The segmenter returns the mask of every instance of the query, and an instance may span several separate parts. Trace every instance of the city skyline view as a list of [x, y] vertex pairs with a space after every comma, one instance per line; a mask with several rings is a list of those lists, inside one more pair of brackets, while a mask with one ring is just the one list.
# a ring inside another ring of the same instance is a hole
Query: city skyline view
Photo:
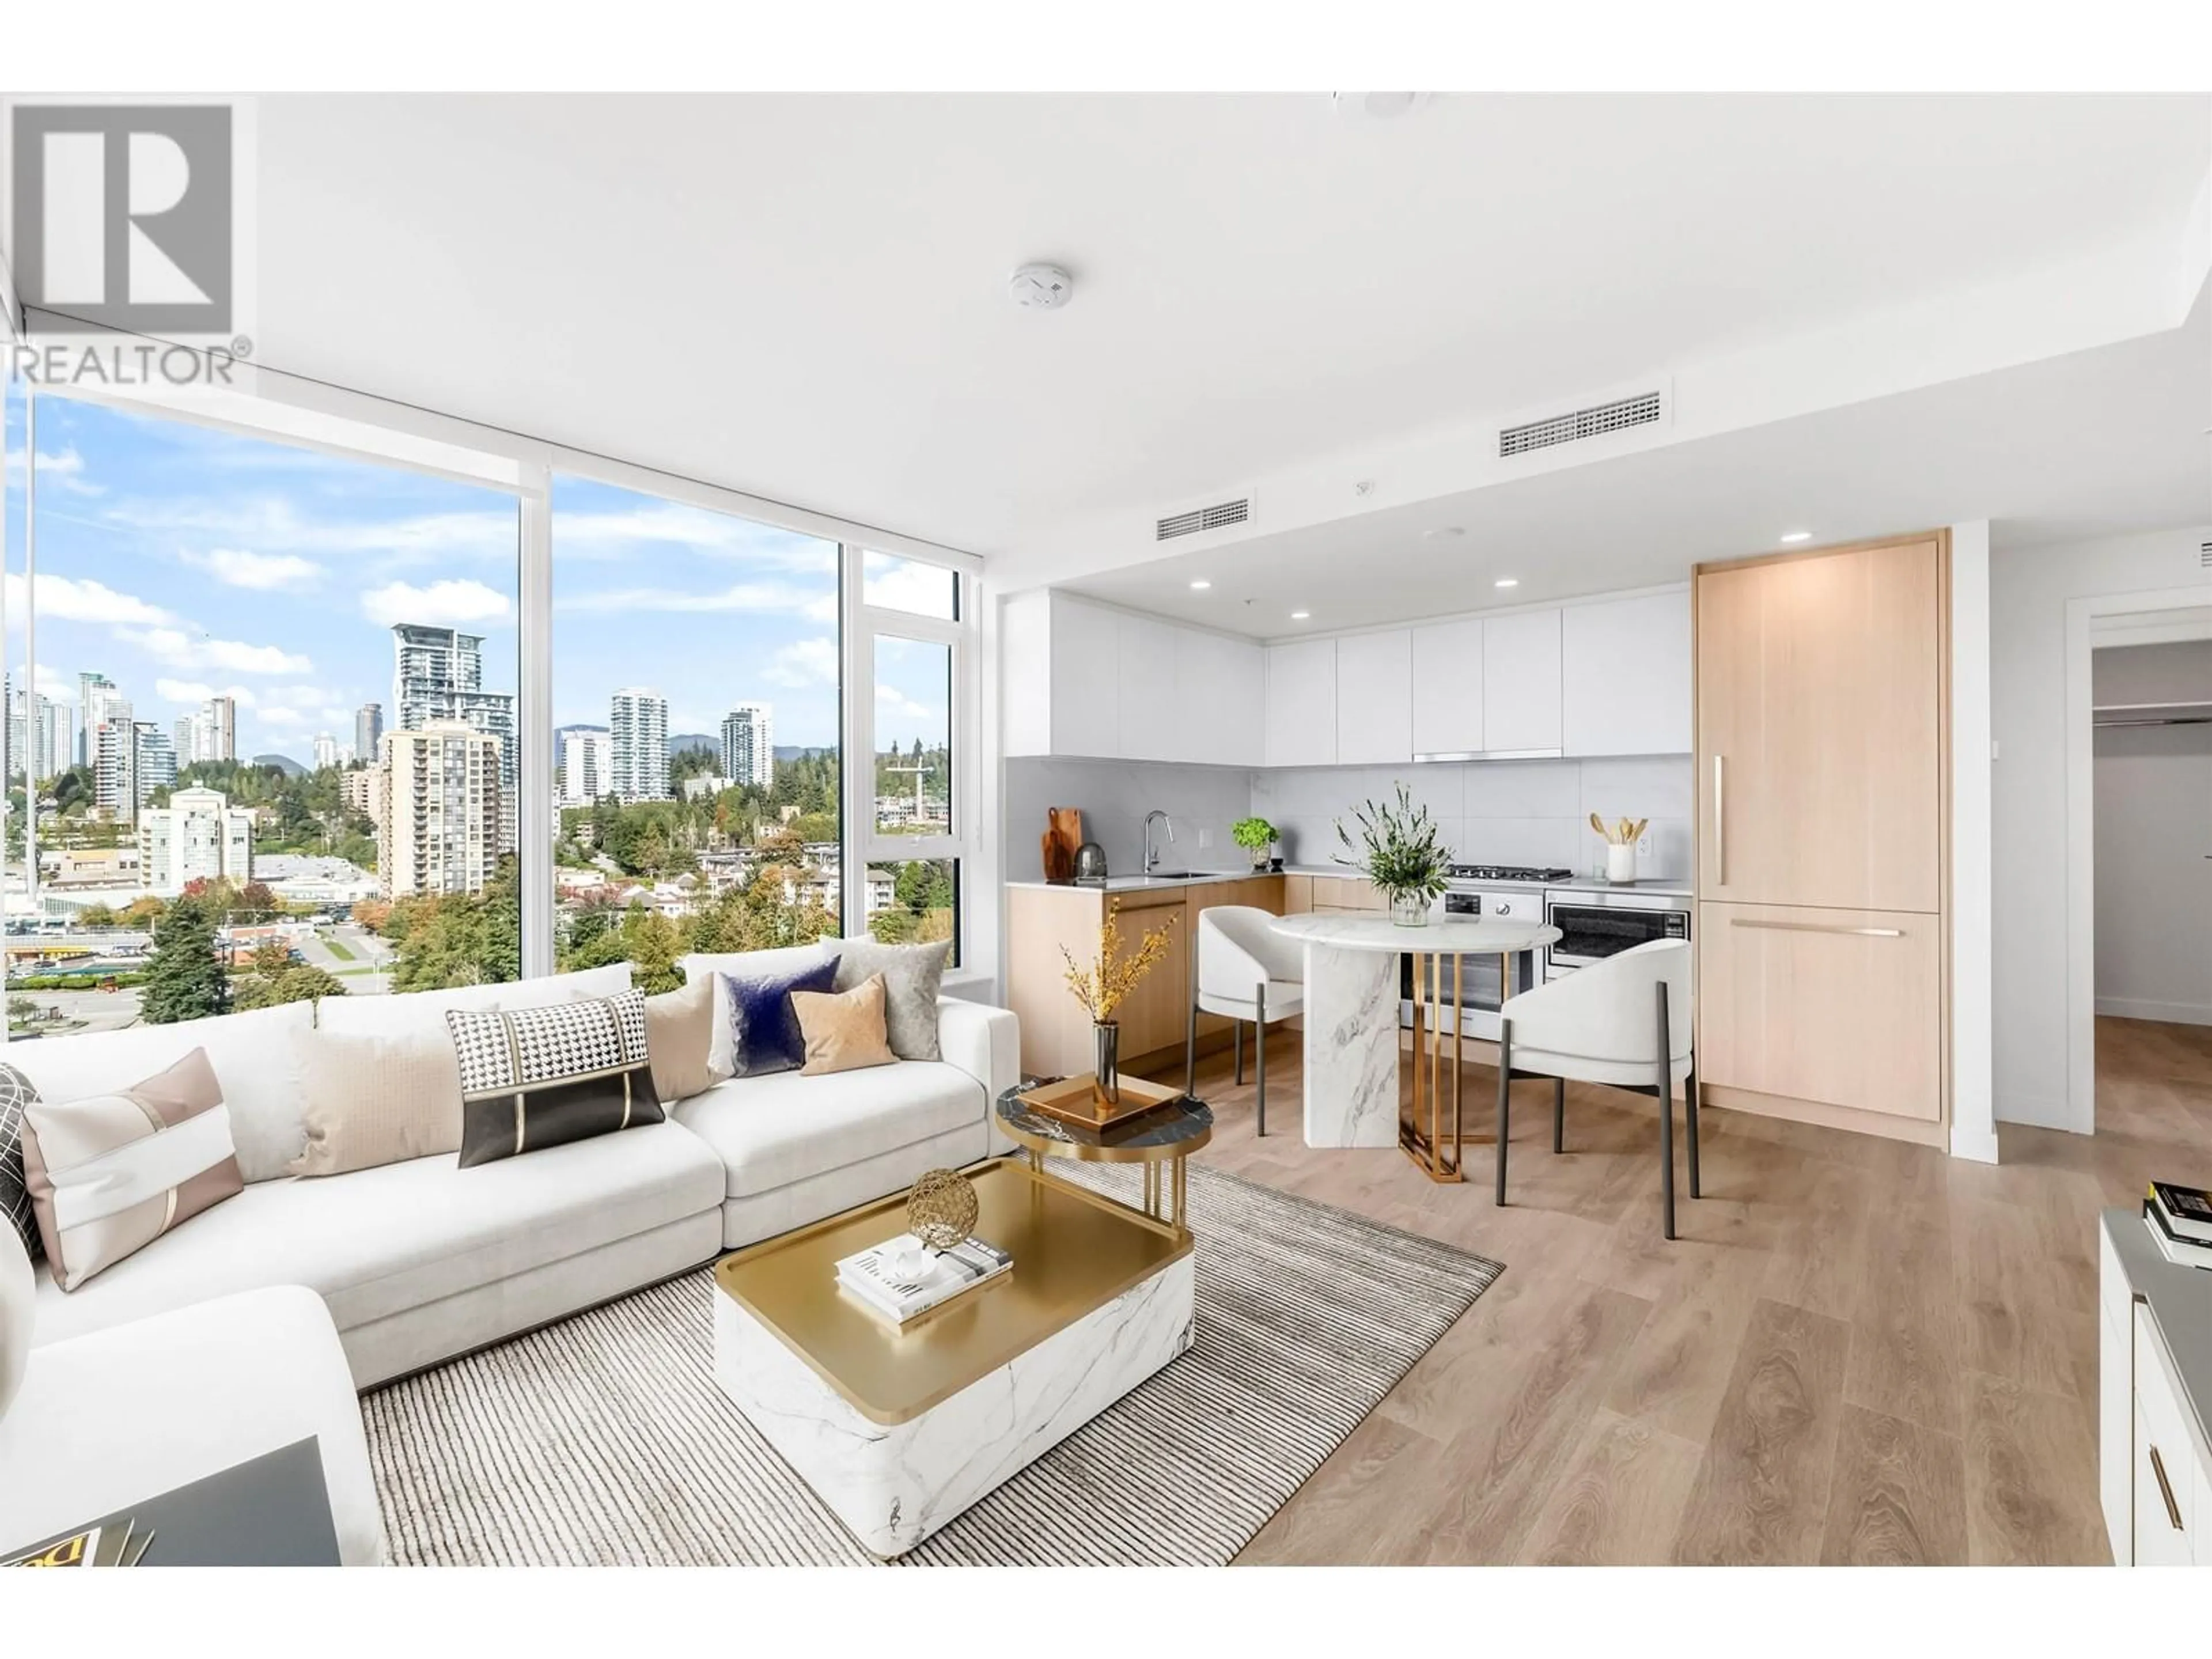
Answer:
[[[105, 673], [140, 719], [167, 730], [218, 696], [234, 699], [237, 758], [274, 753], [313, 769], [319, 734], [353, 749], [357, 711], [373, 702], [394, 722], [394, 625], [448, 626], [481, 635], [484, 690], [515, 694], [518, 514], [513, 499], [490, 489], [67, 398], [40, 404], [36, 688], [83, 726], [78, 676]], [[726, 714], [749, 702], [772, 705], [777, 744], [831, 749], [839, 743], [836, 548], [834, 543], [588, 481], [561, 477], [554, 482], [554, 726], [605, 726], [618, 689], [646, 688], [666, 702], [668, 734], [718, 734]], [[942, 742], [947, 719], [942, 659], [896, 649], [878, 652], [878, 748]], [[870, 601], [940, 616], [950, 611], [943, 572], [869, 555]], [[7, 530], [8, 666], [20, 687], [28, 640], [21, 512], [10, 511]], [[22, 483], [22, 404], [11, 394], [7, 432], [11, 494]]]

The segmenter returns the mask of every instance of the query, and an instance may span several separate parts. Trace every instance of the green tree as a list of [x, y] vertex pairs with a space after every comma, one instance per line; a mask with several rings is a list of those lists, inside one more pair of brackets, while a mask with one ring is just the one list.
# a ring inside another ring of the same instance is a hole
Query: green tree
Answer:
[[256, 952], [253, 974], [240, 977], [233, 987], [233, 1006], [242, 1011], [346, 994], [346, 987], [335, 975], [319, 967], [293, 961], [282, 945], [270, 945]]
[[392, 971], [393, 989], [401, 992], [514, 981], [520, 977], [519, 887], [514, 856], [502, 857], [493, 878], [479, 893], [410, 898], [395, 903], [382, 931], [398, 945]]
[[155, 927], [155, 948], [148, 965], [141, 1000], [141, 1016], [147, 1024], [175, 1023], [225, 1012], [228, 1001], [228, 979], [216, 953], [214, 921], [200, 901], [181, 897], [171, 903]]
[[685, 981], [675, 962], [681, 948], [678, 928], [665, 916], [635, 903], [624, 918], [622, 932], [623, 953], [633, 965], [633, 984], [650, 994], [677, 989]]
[[76, 919], [79, 926], [87, 928], [112, 927], [118, 924], [118, 915], [106, 904], [94, 903], [80, 911]]

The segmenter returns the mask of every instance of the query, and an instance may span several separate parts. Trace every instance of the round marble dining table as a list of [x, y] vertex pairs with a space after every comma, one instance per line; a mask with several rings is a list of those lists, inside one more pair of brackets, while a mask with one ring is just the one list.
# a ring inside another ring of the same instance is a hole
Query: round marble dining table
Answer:
[[[1304, 949], [1304, 1135], [1309, 1146], [1401, 1147], [1427, 1175], [1443, 1182], [1460, 1179], [1462, 1040], [1457, 1016], [1457, 976], [1467, 957], [1496, 956], [1503, 959], [1501, 984], [1511, 984], [1510, 957], [1541, 948], [1560, 938], [1559, 929], [1540, 922], [1479, 918], [1436, 918], [1422, 927], [1401, 927], [1382, 915], [1306, 914], [1277, 918], [1273, 930], [1301, 942]], [[1401, 975], [1399, 957], [1415, 957], [1415, 1017], [1412, 1051], [1401, 1056]], [[1401, 1088], [1401, 1060], [1410, 1071], [1411, 1090]], [[1440, 1012], [1450, 1012], [1449, 1034]]]

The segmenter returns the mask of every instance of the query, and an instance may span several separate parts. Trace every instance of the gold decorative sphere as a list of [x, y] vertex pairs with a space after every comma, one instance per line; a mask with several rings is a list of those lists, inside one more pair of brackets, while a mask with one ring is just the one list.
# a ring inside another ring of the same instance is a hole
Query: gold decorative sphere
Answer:
[[979, 1215], [979, 1204], [973, 1184], [957, 1170], [940, 1169], [927, 1171], [916, 1180], [907, 1205], [908, 1231], [927, 1245], [937, 1250], [950, 1249], [969, 1238]]

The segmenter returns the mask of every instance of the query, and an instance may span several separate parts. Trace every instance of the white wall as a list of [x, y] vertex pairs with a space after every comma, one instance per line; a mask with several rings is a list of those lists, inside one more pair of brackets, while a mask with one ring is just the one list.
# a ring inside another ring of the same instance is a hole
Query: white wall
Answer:
[[1999, 1157], [1995, 1115], [1993, 981], [1994, 895], [1990, 852], [1992, 827], [1990, 559], [1989, 521], [1983, 520], [1954, 525], [1951, 534], [1951, 900], [1952, 1154], [1994, 1164]]
[[[2105, 728], [2095, 732], [2095, 1001], [2099, 1014], [2212, 1024], [2212, 726]], [[2212, 640], [2097, 650], [2092, 678], [2098, 704], [2167, 702], [2212, 702]]]
[[1340, 850], [1333, 825], [1364, 799], [1389, 800], [1402, 781], [1439, 822], [1444, 840], [1461, 861], [1562, 866], [1586, 875], [1602, 861], [1604, 845], [1587, 822], [1592, 811], [1607, 823], [1624, 817], [1649, 818], [1651, 853], [1638, 867], [1644, 878], [1686, 878], [1692, 871], [1692, 762], [1683, 756], [1425, 764], [1378, 768], [1287, 769], [1254, 774], [1253, 811], [1273, 821], [1285, 838], [1285, 855], [1291, 863], [1328, 864]]
[[1992, 781], [1994, 1075], [1996, 1119], [2090, 1132], [2094, 1123], [2069, 1104], [2067, 684], [2069, 604], [2086, 598], [2197, 586], [2212, 597], [2212, 580], [2199, 563], [2199, 544], [2212, 538], [2212, 526], [2200, 526], [2127, 537], [2029, 548], [1996, 548], [1990, 560], [1991, 729], [1999, 748]]
[[[1171, 818], [1177, 840], [1169, 846], [1159, 830], [1153, 831], [1164, 869], [1249, 869], [1249, 856], [1230, 838], [1230, 827], [1251, 811], [1252, 775], [1242, 769], [1103, 760], [1012, 757], [1005, 762], [1004, 784], [1006, 834], [1005, 878], [1033, 881], [1042, 877], [1041, 842], [1048, 807], [1079, 806], [1084, 814], [1085, 836], [1104, 848], [1111, 874], [1134, 874], [1142, 870], [1143, 818], [1152, 809], [1165, 811]], [[1200, 847], [1202, 833], [1211, 845]]]

